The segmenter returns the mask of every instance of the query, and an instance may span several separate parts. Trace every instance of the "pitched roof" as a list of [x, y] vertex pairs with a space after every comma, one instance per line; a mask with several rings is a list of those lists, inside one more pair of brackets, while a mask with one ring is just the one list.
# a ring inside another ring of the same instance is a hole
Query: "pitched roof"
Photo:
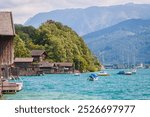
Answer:
[[70, 62], [60, 63], [62, 62], [58, 63], [55, 63], [56, 66], [65, 67], [69, 67], [73, 66], [73, 63], [68, 63]]
[[46, 52], [43, 50], [32, 50], [31, 52], [31, 56], [40, 56], [44, 53]]
[[42, 67], [53, 67], [54, 65], [54, 63], [50, 63], [45, 61], [43, 61], [39, 63], [39, 66]]
[[15, 58], [14, 62], [33, 62], [33, 58]]
[[0, 37], [1, 35], [4, 36], [14, 36], [15, 35], [15, 31], [13, 22], [12, 17], [12, 13], [10, 12], [0, 12]]

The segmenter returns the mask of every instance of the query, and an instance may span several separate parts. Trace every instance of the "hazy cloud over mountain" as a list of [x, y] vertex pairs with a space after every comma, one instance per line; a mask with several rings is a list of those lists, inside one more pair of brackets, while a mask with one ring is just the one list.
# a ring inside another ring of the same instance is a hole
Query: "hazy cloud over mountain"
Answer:
[[51, 11], [56, 9], [73, 8], [83, 8], [91, 6], [107, 6], [119, 4], [124, 4], [130, 2], [147, 4], [150, 3], [150, 0], [0, 0], [0, 11], [12, 11], [14, 16], [14, 19], [15, 23], [22, 23], [22, 24], [30, 17], [31, 17], [36, 14], [40, 12], [46, 12]]

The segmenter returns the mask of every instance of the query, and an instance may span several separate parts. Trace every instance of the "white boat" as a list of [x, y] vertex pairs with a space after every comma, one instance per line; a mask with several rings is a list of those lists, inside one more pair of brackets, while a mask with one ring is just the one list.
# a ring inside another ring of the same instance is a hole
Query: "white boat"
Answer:
[[88, 80], [91, 81], [95, 81], [99, 79], [97, 78], [89, 78]]
[[80, 76], [80, 73], [75, 73], [74, 76]]
[[136, 74], [137, 70], [135, 69], [133, 69], [131, 70], [132, 74]]
[[124, 72], [124, 75], [131, 75], [136, 74], [136, 71], [138, 70], [134, 69], [129, 70], [131, 71]]
[[94, 78], [88, 78], [89, 81], [94, 81], [98, 80], [98, 77]]
[[109, 74], [105, 71], [101, 71], [96, 75], [101, 76], [109, 76], [111, 74]]
[[123, 75], [129, 75], [136, 74], [136, 71], [131, 71], [133, 70], [129, 71], [120, 71], [116, 74]]
[[124, 72], [124, 75], [132, 75], [132, 72], [130, 71], [126, 71], [128, 72]]
[[17, 91], [19, 91], [23, 89], [23, 83], [15, 83], [19, 86], [18, 87]]

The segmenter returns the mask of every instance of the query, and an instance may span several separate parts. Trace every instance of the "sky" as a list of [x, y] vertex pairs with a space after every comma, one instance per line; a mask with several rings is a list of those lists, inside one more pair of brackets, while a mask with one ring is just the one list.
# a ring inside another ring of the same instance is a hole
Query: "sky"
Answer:
[[109, 6], [114, 5], [125, 4], [130, 2], [140, 4], [150, 4], [150, 0], [0, 0], [0, 11], [12, 11], [13, 15], [14, 23], [23, 24], [24, 24], [25, 21], [31, 17], [32, 17], [38, 13], [43, 12], [47, 12], [58, 9], [75, 8], [84, 8], [92, 6]]

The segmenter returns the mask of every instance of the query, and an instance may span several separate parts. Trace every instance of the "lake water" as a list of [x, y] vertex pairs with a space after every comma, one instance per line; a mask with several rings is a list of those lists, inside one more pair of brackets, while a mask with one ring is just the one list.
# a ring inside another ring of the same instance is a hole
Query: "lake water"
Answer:
[[15, 94], [3, 95], [2, 99], [9, 100], [129, 100], [137, 100], [150, 99], [150, 69], [139, 69], [138, 71], [137, 69], [137, 74], [129, 76], [123, 75], [119, 75], [115, 74], [120, 70], [107, 70], [108, 73], [110, 73], [110, 76], [103, 77], [99, 77], [99, 80], [95, 81], [88, 81], [87, 79], [90, 74], [91, 73], [86, 73], [82, 74], [79, 76], [75, 76], [72, 74], [51, 74], [43, 76], [41, 76], [22, 77], [24, 84], [24, 88], [22, 91], [18, 92]]

